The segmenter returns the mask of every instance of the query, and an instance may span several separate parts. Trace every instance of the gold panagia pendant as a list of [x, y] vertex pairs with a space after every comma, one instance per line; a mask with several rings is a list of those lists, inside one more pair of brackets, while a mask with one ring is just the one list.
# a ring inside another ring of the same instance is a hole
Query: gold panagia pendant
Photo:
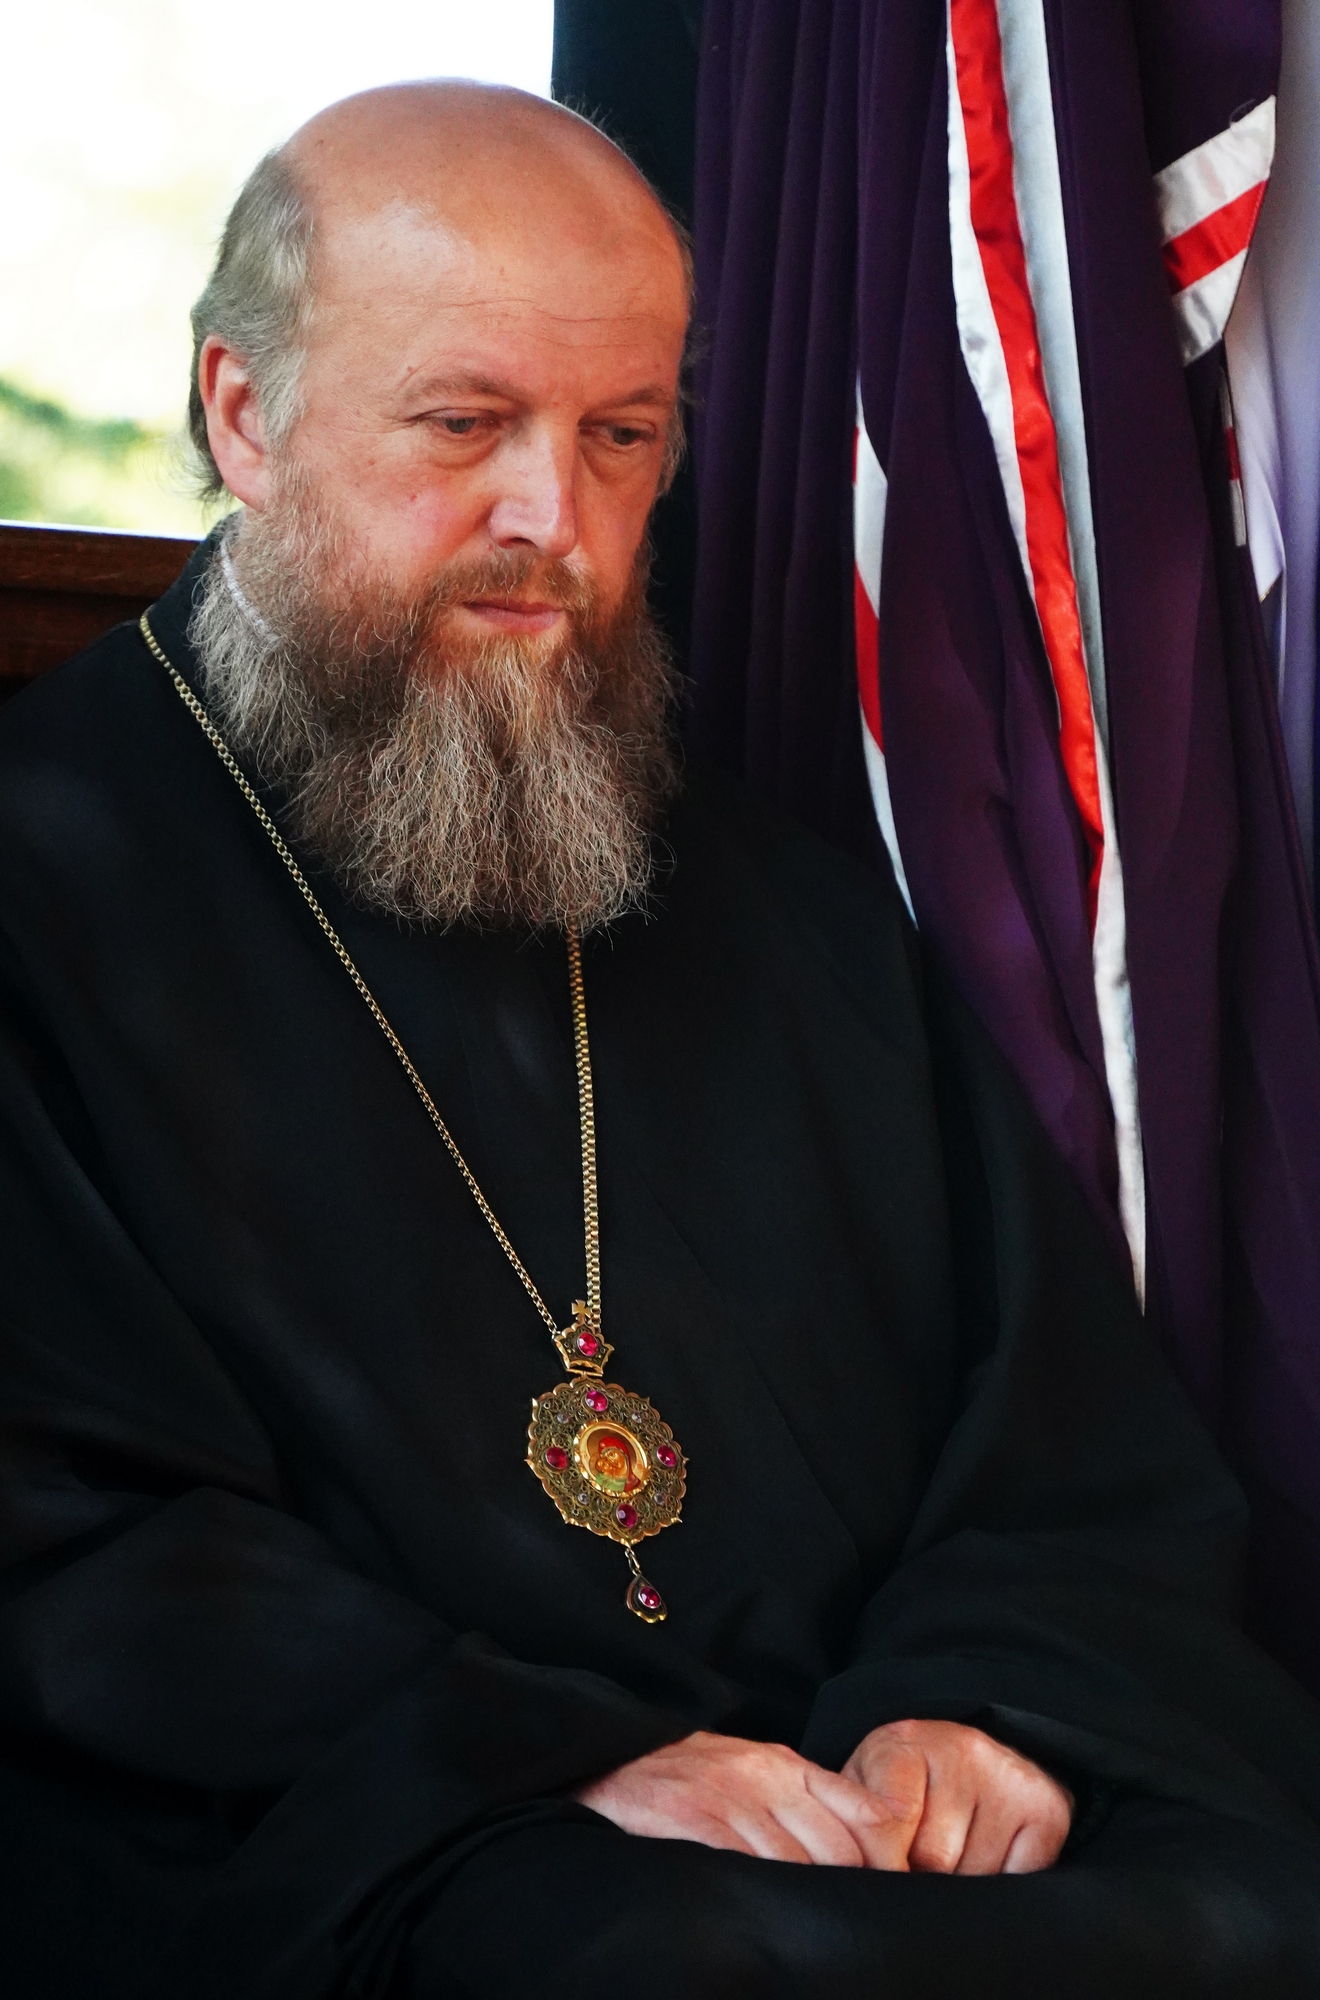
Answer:
[[526, 1460], [566, 1522], [623, 1544], [633, 1575], [626, 1597], [628, 1608], [647, 1623], [658, 1623], [668, 1616], [664, 1598], [641, 1572], [634, 1545], [678, 1522], [686, 1483], [686, 1460], [671, 1430], [646, 1399], [602, 1378], [611, 1349], [586, 1318], [585, 1309], [575, 1305], [575, 1325], [555, 1337], [571, 1378], [533, 1401]]

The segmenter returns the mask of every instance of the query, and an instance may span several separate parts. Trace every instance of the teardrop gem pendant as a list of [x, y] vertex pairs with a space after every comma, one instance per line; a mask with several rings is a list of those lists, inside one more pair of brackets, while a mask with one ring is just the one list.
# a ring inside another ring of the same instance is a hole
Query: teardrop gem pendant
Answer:
[[651, 1624], [663, 1622], [667, 1616], [667, 1606], [660, 1592], [645, 1576], [639, 1566], [634, 1550], [630, 1546], [626, 1552], [633, 1576], [626, 1593], [625, 1601], [629, 1610], [644, 1622]]

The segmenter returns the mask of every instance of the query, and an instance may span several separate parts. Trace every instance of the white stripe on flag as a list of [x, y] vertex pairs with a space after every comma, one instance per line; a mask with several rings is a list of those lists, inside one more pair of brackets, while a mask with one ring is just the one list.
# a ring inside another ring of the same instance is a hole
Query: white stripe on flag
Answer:
[[962, 354], [987, 420], [1001, 476], [1009, 518], [1025, 574], [1030, 585], [1031, 568], [1026, 531], [1026, 507], [1014, 429], [1012, 400], [1006, 362], [971, 216], [970, 175], [965, 128], [961, 114], [954, 44], [951, 29], [947, 37], [949, 122], [950, 230], [956, 317]]
[[1177, 159], [1153, 177], [1163, 242], [1172, 240], [1269, 177], [1274, 154], [1276, 100], [1272, 95], [1236, 122]]
[[1175, 295], [1173, 299], [1181, 358], [1188, 365], [1210, 350], [1222, 338], [1238, 292], [1247, 253], [1244, 249]]
[[889, 853], [897, 885], [910, 915], [916, 921], [911, 896], [903, 865], [891, 800], [885, 754], [876, 743], [863, 714], [861, 719], [864, 756], [876, 818]]
[[[868, 706], [879, 720], [878, 622], [884, 525], [887, 501], [887, 479], [865, 426], [859, 380], [854, 455], [853, 519], [856, 576], [868, 610], [865, 618], [859, 605], [856, 631], [860, 716], [865, 763], [876, 818], [888, 850], [897, 885], [911, 917], [914, 913], [894, 819], [885, 754], [868, 717]], [[873, 678], [871, 687], [865, 685], [866, 676]]]
[[859, 382], [857, 393], [856, 440], [853, 505], [855, 560], [858, 574], [872, 610], [878, 617], [884, 522], [887, 503], [887, 480], [865, 426]]
[[[1102, 746], [1108, 744], [1107, 695], [1090, 481], [1069, 264], [1043, 13], [1038, 1], [999, 0], [998, 10], [1013, 162], [1013, 180], [1032, 302], [1055, 431], [1067, 521], [1067, 530], [1094, 720]], [[1111, 827], [1106, 823], [1106, 846], [1111, 845]]]

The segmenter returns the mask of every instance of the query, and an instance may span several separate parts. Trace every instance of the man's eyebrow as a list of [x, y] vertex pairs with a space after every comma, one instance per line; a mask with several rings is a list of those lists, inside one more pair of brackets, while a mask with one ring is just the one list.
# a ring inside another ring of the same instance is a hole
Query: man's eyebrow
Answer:
[[[466, 394], [486, 395], [518, 403], [524, 399], [513, 384], [474, 372], [422, 378], [419, 382], [404, 385], [404, 393], [409, 402], [428, 401]], [[673, 392], [660, 383], [648, 383], [602, 401], [601, 408], [634, 407], [670, 407], [675, 400]]]
[[485, 394], [513, 401], [520, 400], [511, 384], [474, 372], [423, 377], [420, 381], [404, 384], [404, 392], [409, 399], [429, 399], [459, 394]]
[[652, 383], [605, 400], [602, 407], [635, 406], [639, 405], [667, 407], [675, 401], [674, 393], [662, 384]]

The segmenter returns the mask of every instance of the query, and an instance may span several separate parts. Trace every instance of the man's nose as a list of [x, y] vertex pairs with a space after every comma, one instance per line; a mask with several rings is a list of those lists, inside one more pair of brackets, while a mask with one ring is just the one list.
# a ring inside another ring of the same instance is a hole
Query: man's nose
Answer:
[[530, 427], [524, 435], [509, 442], [501, 456], [499, 493], [488, 520], [491, 539], [502, 548], [531, 547], [545, 557], [565, 559], [577, 545], [578, 531], [574, 485], [577, 460], [577, 438], [561, 436], [547, 427]]

